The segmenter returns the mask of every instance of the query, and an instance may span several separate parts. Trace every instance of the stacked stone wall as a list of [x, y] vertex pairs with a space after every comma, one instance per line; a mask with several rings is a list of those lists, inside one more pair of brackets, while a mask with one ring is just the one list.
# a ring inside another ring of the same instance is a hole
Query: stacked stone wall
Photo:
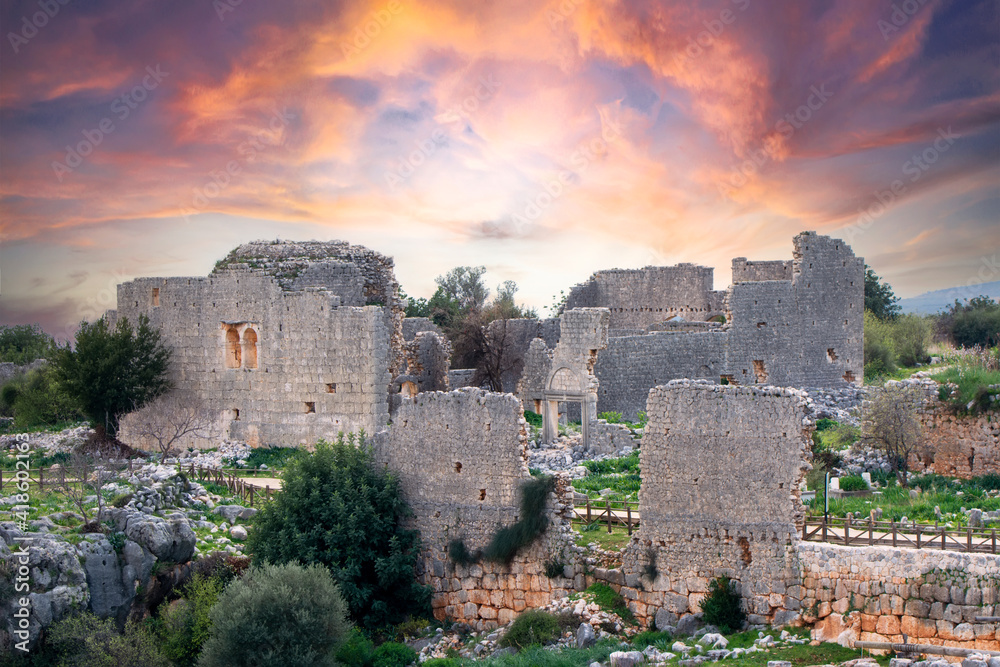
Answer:
[[420, 317], [408, 317], [403, 319], [402, 326], [403, 337], [405, 341], [412, 341], [418, 333], [425, 331], [431, 331], [440, 335], [444, 335], [440, 327], [428, 318]]
[[791, 280], [793, 276], [793, 261], [750, 261], [745, 258], [741, 257], [732, 259], [732, 279], [733, 283], [739, 282], [777, 280]]
[[[650, 391], [640, 461], [643, 482], [640, 491], [641, 526], [626, 549], [621, 572], [625, 585], [620, 591], [640, 619], [652, 620], [660, 612], [661, 623], [697, 611], [712, 579], [725, 574], [737, 582], [753, 622], [766, 622], [785, 609], [789, 588], [799, 583], [795, 547], [797, 527], [804, 514], [798, 486], [808, 467], [804, 460], [810, 437], [804, 397], [794, 390], [724, 386], [680, 380]], [[648, 578], [651, 565], [657, 576]]]
[[[118, 310], [111, 317], [126, 317], [134, 323], [142, 313], [161, 331], [163, 343], [172, 350], [170, 377], [177, 393], [200, 400], [218, 417], [227, 437], [257, 445], [300, 445], [333, 438], [341, 431], [378, 431], [388, 420], [390, 337], [383, 308], [374, 306], [344, 307], [338, 295], [321, 288], [285, 291], [274, 276], [237, 263], [206, 278], [141, 278], [118, 286]], [[234, 347], [239, 349], [239, 362], [233, 362]], [[226, 344], [231, 331], [238, 343]], [[248, 343], [251, 329], [257, 343]]]
[[[582, 565], [577, 564], [570, 529], [572, 489], [562, 477], [549, 501], [550, 527], [538, 542], [518, 555], [510, 565], [486, 562], [466, 566], [453, 563], [447, 555], [450, 541], [461, 538], [471, 552], [485, 547], [498, 529], [519, 520], [519, 490], [530, 478], [526, 457], [527, 429], [517, 397], [468, 388], [456, 391], [425, 393], [403, 401], [389, 429], [376, 446], [376, 457], [399, 474], [403, 493], [414, 512], [414, 525], [421, 533], [423, 552], [417, 578], [434, 589], [432, 604], [436, 618], [465, 621], [478, 628], [494, 628], [511, 620], [521, 610], [541, 607], [585, 584]], [[545, 562], [564, 562], [564, 575], [551, 579], [545, 575]]]
[[911, 456], [911, 467], [915, 470], [925, 470], [942, 475], [966, 478], [976, 477], [992, 473], [1000, 473], [1000, 414], [994, 412], [973, 416], [956, 414], [950, 407], [939, 403], [920, 415], [923, 438], [922, 448]]
[[803, 583], [794, 590], [801, 598], [800, 610], [802, 622], [814, 625], [813, 634], [815, 638], [831, 641], [858, 640], [903, 643], [903, 633], [914, 643], [1000, 651], [996, 623], [978, 623], [975, 617], [992, 616], [1000, 609], [1000, 558], [993, 555], [879, 547], [846, 547], [815, 543], [800, 543], [797, 550]]
[[678, 316], [691, 320], [706, 320], [712, 315], [713, 268], [680, 263], [675, 266], [651, 267], [635, 270], [614, 269], [597, 272], [586, 282], [572, 288], [565, 304], [565, 310], [589, 307], [608, 307], [611, 312], [610, 327], [613, 335], [616, 330], [645, 330], [651, 325]]

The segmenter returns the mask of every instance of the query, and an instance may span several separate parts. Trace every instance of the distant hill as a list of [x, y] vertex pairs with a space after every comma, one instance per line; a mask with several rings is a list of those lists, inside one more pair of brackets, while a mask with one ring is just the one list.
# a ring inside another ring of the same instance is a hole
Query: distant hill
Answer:
[[954, 303], [956, 299], [960, 301], [982, 295], [987, 295], [997, 300], [1000, 295], [1000, 281], [995, 281], [968, 286], [961, 286], [928, 292], [912, 298], [902, 299], [898, 302], [904, 313], [927, 314], [937, 313]]

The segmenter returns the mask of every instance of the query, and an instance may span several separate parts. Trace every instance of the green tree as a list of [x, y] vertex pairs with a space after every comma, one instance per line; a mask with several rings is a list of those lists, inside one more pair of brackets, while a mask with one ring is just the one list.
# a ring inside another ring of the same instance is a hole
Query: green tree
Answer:
[[27, 430], [81, 420], [84, 416], [77, 400], [63, 389], [56, 376], [56, 369], [49, 364], [7, 382], [0, 391], [0, 411], [14, 418], [14, 426], [19, 429]]
[[363, 435], [352, 436], [341, 435], [335, 443], [319, 442], [314, 453], [293, 459], [283, 474], [282, 490], [256, 515], [247, 544], [255, 562], [321, 564], [329, 568], [349, 608], [351, 617], [359, 626], [373, 630], [400, 623], [410, 616], [429, 612], [430, 590], [416, 583], [414, 570], [419, 553], [419, 535], [402, 524], [411, 513], [400, 493], [399, 481], [389, 470], [375, 466]]
[[123, 414], [142, 406], [150, 400], [164, 393], [171, 387], [166, 377], [171, 352], [162, 344], [159, 330], [151, 327], [148, 318], [142, 315], [135, 330], [126, 318], [121, 318], [112, 330], [103, 317], [94, 323], [82, 323], [75, 339], [75, 349], [68, 346], [57, 349], [54, 359], [58, 379], [68, 394], [79, 402], [84, 412], [95, 426], [105, 426], [109, 435], [114, 436], [117, 431], [119, 419]]
[[900, 313], [901, 309], [897, 304], [898, 298], [894, 293], [891, 287], [878, 276], [870, 266], [866, 265], [864, 297], [865, 301], [865, 309], [880, 319], [893, 319]]
[[100, 619], [90, 612], [83, 612], [69, 617], [52, 625], [48, 631], [44, 651], [55, 656], [51, 664], [61, 667], [170, 667], [170, 662], [157, 648], [155, 638], [144, 626], [129, 622], [123, 634], [118, 631], [112, 619]]
[[921, 388], [913, 385], [887, 384], [879, 388], [872, 388], [863, 405], [861, 428], [861, 441], [886, 455], [901, 487], [907, 487], [909, 459], [916, 452], [922, 441], [922, 428], [918, 413], [924, 399]]
[[486, 271], [485, 266], [472, 267], [468, 266], [460, 266], [453, 269], [443, 276], [438, 276], [435, 281], [443, 292], [443, 296], [456, 302], [462, 314], [481, 309], [489, 296], [489, 289], [482, 278]]
[[977, 345], [985, 347], [1000, 345], [1000, 304], [985, 294], [964, 302], [956, 301], [949, 309], [940, 316], [938, 323], [938, 331], [951, 339], [954, 344], [963, 347], [972, 347]]
[[53, 338], [44, 332], [38, 324], [25, 325], [0, 326], [0, 362], [12, 362], [18, 364], [24, 364], [40, 358], [46, 358], [52, 350], [54, 345]]
[[164, 654], [180, 667], [189, 667], [195, 665], [204, 643], [210, 635], [211, 627], [210, 612], [216, 604], [223, 589], [222, 577], [195, 574], [182, 591], [182, 598], [173, 605], [164, 605], [159, 632]]
[[336, 666], [335, 651], [351, 632], [351, 624], [346, 618], [345, 603], [329, 572], [317, 565], [306, 567], [294, 564], [264, 566], [250, 570], [242, 579], [235, 580], [224, 590], [210, 613], [211, 623], [210, 637], [205, 643], [198, 662], [200, 667], [313, 667]]

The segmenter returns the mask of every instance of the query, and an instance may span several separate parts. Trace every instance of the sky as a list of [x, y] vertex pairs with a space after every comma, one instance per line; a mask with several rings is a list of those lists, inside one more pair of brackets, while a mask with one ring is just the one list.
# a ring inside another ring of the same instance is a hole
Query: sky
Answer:
[[410, 296], [431, 296], [435, 277], [458, 265], [486, 265], [489, 284], [515, 279], [521, 300], [545, 313], [554, 296], [600, 269], [690, 262], [715, 267], [715, 288], [729, 285], [731, 258], [789, 259], [794, 234], [808, 229], [843, 238], [905, 298], [935, 289], [1000, 279], [1000, 6], [994, 0], [715, 0], [672, 2], [617, 0], [379, 0], [370, 3], [329, 0], [4, 0], [0, 13], [0, 324], [37, 322], [60, 338], [115, 304], [115, 284], [139, 276], [205, 275], [233, 246], [254, 239], [345, 239], [395, 257], [397, 278]]

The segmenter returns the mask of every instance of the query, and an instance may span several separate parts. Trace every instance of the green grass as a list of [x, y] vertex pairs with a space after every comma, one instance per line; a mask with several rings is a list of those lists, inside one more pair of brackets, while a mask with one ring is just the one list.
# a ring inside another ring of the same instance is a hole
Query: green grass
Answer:
[[[993, 474], [966, 480], [954, 479], [931, 474], [910, 477], [910, 489], [898, 487], [891, 478], [883, 477], [890, 484], [878, 490], [882, 494], [863, 498], [830, 499], [830, 516], [843, 517], [850, 511], [856, 517], [866, 518], [873, 508], [882, 508], [882, 521], [899, 521], [904, 515], [910, 520], [933, 524], [936, 518], [934, 508], [938, 505], [944, 517], [944, 522], [951, 522], [954, 527], [965, 526], [966, 518], [960, 508], [978, 508], [984, 511], [1000, 510], [1000, 498], [989, 495], [990, 491], [1000, 490], [1000, 475]], [[821, 490], [809, 505], [810, 515], [823, 515], [823, 496]], [[917, 498], [910, 498], [911, 489], [921, 489]]]
[[[33, 470], [40, 467], [46, 468], [56, 464], [64, 465], [70, 460], [70, 455], [65, 452], [59, 452], [50, 456], [45, 454], [42, 450], [33, 449], [28, 452], [28, 462], [29, 468]], [[2, 452], [0, 455], [0, 469], [7, 470], [15, 470], [17, 461], [16, 452]]]
[[12, 423], [0, 425], [0, 434], [39, 433], [58, 433], [65, 430], [81, 426], [85, 426], [89, 423], [85, 421], [63, 421], [57, 423], [27, 427], [15, 427]]
[[584, 462], [583, 466], [587, 468], [589, 472], [588, 476], [581, 479], [573, 480], [572, 484], [576, 490], [593, 498], [600, 496], [600, 490], [610, 488], [622, 499], [637, 500], [641, 481], [639, 465], [639, 454], [637, 450], [625, 457]]
[[593, 597], [594, 602], [604, 611], [616, 614], [624, 621], [630, 624], [634, 624], [635, 620], [634, 616], [628, 608], [624, 598], [607, 584], [597, 582], [588, 587], [585, 592]]
[[971, 412], [976, 413], [1000, 409], [1000, 403], [987, 400], [990, 394], [1000, 394], [1000, 390], [987, 391], [986, 386], [1000, 384], [1000, 371], [990, 371], [980, 367], [972, 367], [966, 366], [949, 368], [932, 376], [939, 383], [954, 383], [958, 387], [956, 396], [949, 395], [946, 388], [942, 387], [939, 396], [942, 400], [952, 403], [963, 412], [969, 412], [968, 403], [974, 403]]
[[626, 546], [631, 538], [629, 536], [625, 527], [613, 525], [611, 534], [608, 533], [606, 524], [600, 524], [594, 523], [590, 525], [599, 527], [591, 530], [584, 530], [584, 526], [580, 524], [575, 525], [576, 529], [581, 532], [575, 541], [578, 546], [586, 547], [589, 543], [596, 542], [601, 549], [616, 551]]

